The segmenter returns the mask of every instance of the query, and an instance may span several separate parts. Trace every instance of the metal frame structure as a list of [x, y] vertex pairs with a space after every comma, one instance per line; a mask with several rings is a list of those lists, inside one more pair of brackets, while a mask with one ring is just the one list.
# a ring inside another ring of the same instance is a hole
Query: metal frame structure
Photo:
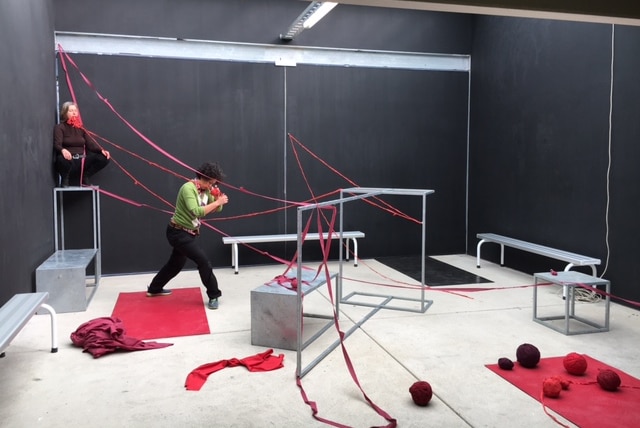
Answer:
[[[92, 199], [92, 215], [93, 237], [93, 250], [95, 254], [94, 292], [99, 284], [101, 276], [101, 244], [100, 193], [98, 188], [94, 186], [88, 187], [73, 187], [64, 188], [60, 187], [53, 188], [54, 196], [54, 229], [55, 251], [65, 251], [65, 231], [64, 208], [64, 200], [63, 196], [65, 192], [71, 192], [78, 191], [82, 192], [90, 191]], [[58, 199], [60, 207], [58, 210]]]
[[[340, 195], [342, 200], [344, 193], [351, 194], [369, 194], [375, 191], [379, 194], [395, 195], [418, 196], [422, 196], [422, 222], [421, 245], [421, 294], [420, 299], [364, 293], [352, 292], [344, 298], [342, 294], [342, 283], [338, 282], [337, 293], [340, 303], [348, 303], [352, 305], [365, 306], [377, 308], [382, 307], [386, 309], [390, 309], [411, 312], [424, 313], [430, 307], [433, 302], [425, 299], [425, 270], [426, 248], [426, 196], [434, 193], [434, 190], [420, 189], [389, 189], [367, 188], [349, 188], [341, 190]], [[385, 298], [385, 303], [376, 305], [363, 302], [356, 302], [349, 299], [357, 295], [372, 297], [381, 297]], [[420, 302], [420, 309], [416, 310], [399, 306], [394, 306], [388, 305], [393, 300], [402, 300], [407, 301]], [[343, 227], [343, 210], [341, 201], [340, 218], [340, 231]], [[342, 278], [342, 262], [340, 265], [339, 277]], [[342, 260], [342, 254], [340, 254], [340, 260]], [[340, 251], [342, 251], [341, 245]]]
[[[417, 189], [356, 188], [341, 189], [339, 199], [303, 206], [297, 208], [297, 251], [298, 259], [296, 275], [297, 283], [302, 284], [303, 277], [302, 262], [303, 212], [329, 206], [338, 205], [340, 210], [339, 227], [339, 271], [338, 275], [330, 273], [330, 278], [336, 278], [335, 317], [339, 317], [339, 303], [347, 303], [357, 306], [364, 306], [373, 308], [370, 312], [357, 322], [344, 334], [343, 338], [336, 340], [307, 365], [303, 367], [302, 358], [302, 352], [306, 348], [335, 324], [335, 319], [331, 316], [303, 313], [302, 299], [304, 295], [302, 286], [297, 286], [297, 307], [296, 316], [297, 344], [296, 348], [297, 356], [296, 378], [302, 378], [354, 332], [381, 309], [388, 309], [422, 313], [426, 312], [433, 302], [425, 299], [425, 259], [426, 229], [426, 196], [433, 193], [433, 190]], [[360, 293], [351, 293], [348, 297], [342, 298], [342, 287], [343, 257], [344, 203], [368, 198], [384, 194], [421, 196], [423, 200], [422, 209], [422, 283], [420, 299], [412, 299], [389, 295], [383, 295]], [[304, 316], [330, 320], [303, 344], [302, 331]], [[362, 302], [355, 302], [348, 299], [356, 295], [382, 297], [382, 302], [376, 305]], [[394, 299], [420, 302], [420, 310], [389, 305]], [[322, 282], [306, 291], [313, 291], [326, 282]], [[348, 193], [352, 196], [344, 196]]]
[[[533, 321], [566, 335], [571, 335], [609, 331], [610, 307], [610, 281], [596, 276], [592, 276], [579, 272], [565, 270], [560, 272], [543, 272], [534, 274], [533, 301]], [[602, 324], [580, 316], [576, 315], [576, 288], [591, 289], [597, 290], [598, 286], [604, 286], [604, 316]], [[558, 285], [563, 287], [564, 309], [564, 314], [548, 316], [538, 316], [538, 287], [539, 283], [549, 283]], [[577, 324], [583, 328], [577, 328], [571, 329], [572, 324]]]

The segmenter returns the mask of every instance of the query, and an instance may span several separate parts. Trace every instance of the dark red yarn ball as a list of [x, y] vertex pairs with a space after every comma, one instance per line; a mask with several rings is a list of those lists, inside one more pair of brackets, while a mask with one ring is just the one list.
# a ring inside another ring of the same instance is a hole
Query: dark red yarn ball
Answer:
[[516, 354], [517, 360], [522, 367], [529, 368], [533, 368], [537, 365], [540, 360], [540, 352], [537, 347], [529, 343], [525, 343], [520, 345], [517, 349]]
[[608, 369], [601, 369], [597, 376], [597, 381], [600, 386], [605, 390], [610, 391], [614, 391], [621, 385], [621, 380], [619, 376], [615, 371]]
[[585, 373], [587, 369], [587, 361], [584, 356], [574, 352], [573, 352], [566, 355], [563, 360], [563, 364], [568, 373], [575, 375], [581, 375]]
[[416, 381], [409, 389], [409, 391], [415, 404], [419, 406], [426, 406], [430, 401], [433, 395], [431, 386], [428, 382], [424, 381]]
[[498, 359], [498, 365], [501, 369], [506, 370], [511, 370], [514, 366], [514, 364], [509, 358], [503, 357]]

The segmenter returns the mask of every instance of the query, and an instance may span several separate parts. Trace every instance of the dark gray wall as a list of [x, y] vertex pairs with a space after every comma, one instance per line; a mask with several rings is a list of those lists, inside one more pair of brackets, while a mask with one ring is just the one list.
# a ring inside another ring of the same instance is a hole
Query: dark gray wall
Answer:
[[[476, 232], [495, 232], [566, 250], [601, 258], [604, 264], [597, 271], [612, 281], [614, 294], [638, 300], [640, 292], [635, 284], [638, 227], [635, 221], [637, 203], [635, 182], [640, 179], [636, 165], [639, 132], [636, 118], [640, 115], [637, 79], [633, 77], [638, 64], [636, 52], [639, 40], [637, 28], [616, 27], [611, 173], [609, 177], [609, 121], [612, 29], [611, 25], [477, 16], [474, 20], [472, 75], [472, 85], [469, 253], [475, 254]], [[507, 265], [526, 272], [544, 271], [564, 268], [563, 263], [516, 251], [506, 251]], [[498, 248], [489, 244], [482, 250], [485, 257], [498, 261]], [[607, 198], [610, 197], [610, 210], [607, 214]], [[607, 247], [607, 231], [611, 252]]]
[[[603, 258], [615, 295], [639, 301], [636, 274], [637, 149], [640, 88], [637, 76], [639, 29], [616, 26], [611, 169], [607, 176], [611, 26], [488, 17], [458, 15], [339, 6], [331, 17], [296, 39], [294, 45], [473, 54], [468, 253], [475, 254], [476, 232], [499, 232]], [[370, 70], [342, 70], [305, 67], [286, 69], [255, 65], [88, 56], [75, 56], [84, 72], [135, 126], [191, 165], [208, 158], [220, 159], [229, 175], [229, 181], [265, 193], [282, 191], [286, 166], [287, 180], [294, 179], [295, 164], [283, 155], [287, 149], [285, 119], [298, 138], [342, 169], [357, 175], [369, 167], [367, 178], [352, 177], [364, 186], [392, 181], [413, 188], [418, 181], [438, 191], [428, 206], [438, 225], [429, 227], [431, 253], [461, 252], [463, 189], [460, 138], [466, 127], [460, 120], [467, 83], [458, 75]], [[56, 19], [51, 2], [15, 0], [0, 2], [0, 37], [11, 42], [0, 46], [4, 66], [0, 72], [0, 86], [6, 102], [0, 121], [2, 136], [0, 183], [9, 191], [2, 202], [3, 281], [0, 302], [17, 292], [33, 291], [34, 270], [53, 250], [52, 214], [51, 129], [54, 122], [53, 30], [155, 35], [273, 44], [304, 6], [299, 1], [181, 1], [103, 2], [55, 1]], [[156, 270], [168, 251], [162, 232], [168, 214], [149, 209], [139, 209], [103, 196], [103, 262], [106, 273]], [[79, 94], [85, 119], [98, 133], [183, 175], [189, 174], [164, 159], [135, 137], [84, 87]], [[122, 165], [155, 185], [171, 204], [182, 177], [175, 177], [122, 155]], [[156, 201], [132, 184], [114, 163], [97, 178], [102, 187], [149, 204]], [[562, 267], [560, 263], [513, 251], [507, 254], [507, 265], [529, 272]], [[281, 217], [274, 221], [260, 218], [225, 220], [219, 224], [239, 231], [263, 228], [287, 229], [291, 220]], [[272, 204], [235, 191], [225, 216], [265, 210]], [[411, 131], [403, 132], [391, 108], [378, 112], [375, 104], [394, 97], [393, 87], [402, 94], [415, 87], [417, 92], [397, 101]], [[361, 89], [365, 100], [346, 99], [350, 111], [366, 105], [367, 113], [335, 122], [345, 100], [344, 90]], [[206, 247], [221, 265], [229, 261], [217, 235], [210, 232]], [[322, 127], [301, 109], [310, 105], [321, 119], [332, 119], [331, 127]], [[354, 224], [364, 224], [378, 212], [363, 206]], [[360, 248], [364, 253], [376, 248], [378, 237]], [[390, 241], [391, 253], [402, 251], [401, 243]], [[341, 91], [327, 91], [327, 86], [344, 84]], [[314, 179], [328, 176], [311, 169]], [[200, 135], [191, 134], [192, 129], [203, 129]], [[397, 140], [389, 142], [389, 128]], [[611, 201], [607, 216], [607, 188]], [[285, 101], [297, 109], [282, 108]], [[486, 251], [495, 260], [498, 252]], [[301, 186], [293, 194], [304, 194]], [[311, 94], [319, 101], [309, 103]]]
[[[263, 195], [293, 201], [307, 200], [311, 197], [286, 137], [288, 131], [334, 168], [363, 186], [435, 188], [438, 193], [429, 199], [428, 248], [432, 254], [465, 251], [465, 184], [468, 88], [467, 72], [434, 72], [316, 66], [277, 67], [272, 64], [233, 63], [87, 55], [72, 56], [98, 90], [126, 118], [153, 141], [194, 168], [203, 160], [218, 160], [228, 174], [226, 190], [232, 201], [215, 225], [227, 234], [295, 233], [295, 210], [256, 215], [283, 205], [243, 193], [238, 187]], [[57, 7], [68, 12], [56, 16], [56, 30], [137, 34], [262, 43], [272, 43], [307, 5], [303, 2], [245, 2], [228, 1], [206, 2], [135, 2], [146, 4], [145, 14], [155, 20], [142, 22], [115, 16], [116, 5], [89, 1], [82, 9], [60, 0]], [[333, 17], [293, 40], [300, 45], [389, 50], [464, 53], [470, 50], [470, 16], [373, 9], [365, 18], [361, 8], [342, 6], [331, 13]], [[169, 248], [163, 233], [169, 215], [134, 207], [102, 195], [103, 269], [105, 273], [143, 272], [156, 270], [165, 261]], [[72, 69], [69, 74], [81, 108], [86, 126], [105, 138], [189, 178], [193, 174], [162, 157], [122, 125]], [[361, 256], [419, 252], [419, 227], [407, 221], [382, 229], [378, 225], [391, 215], [372, 212], [365, 206], [352, 211], [349, 227], [366, 232], [368, 244], [360, 246]], [[113, 158], [126, 170], [172, 204], [182, 179], [172, 177], [113, 147]], [[103, 188], [124, 197], [158, 206], [115, 163], [95, 178]], [[317, 194], [352, 186], [308, 156], [303, 161], [304, 171]], [[222, 245], [220, 233], [206, 231], [201, 240], [216, 266], [230, 265], [230, 249]], [[260, 253], [242, 248], [243, 263], [263, 263], [272, 261]], [[279, 256], [288, 255], [293, 245], [280, 244], [262, 248]], [[420, 200], [408, 204], [413, 217], [421, 217]], [[70, 97], [63, 77], [60, 82], [62, 100]], [[416, 236], [408, 245], [406, 235]]]
[[636, 301], [640, 301], [640, 289], [637, 285], [637, 279], [640, 274], [640, 265], [637, 261], [640, 251], [638, 214], [640, 210], [640, 171], [638, 167], [640, 160], [640, 95], [640, 80], [637, 75], [640, 68], [640, 57], [637, 53], [640, 45], [640, 27], [627, 27], [617, 26], [615, 30], [614, 90], [612, 139], [613, 137], [611, 179], [611, 203], [609, 221], [611, 226], [610, 241], [609, 268], [605, 277], [611, 279], [614, 293]]
[[[297, 67], [289, 72], [287, 80], [295, 90], [289, 92], [287, 125], [290, 131], [321, 158], [363, 187], [379, 187], [435, 189], [436, 193], [428, 197], [427, 246], [430, 254], [454, 253], [464, 248], [467, 127], [468, 73], [397, 70], [379, 70], [320, 67]], [[420, 235], [420, 227], [414, 223], [394, 218], [386, 212], [362, 201], [347, 207], [350, 230], [364, 230], [368, 235], [360, 249], [365, 256], [420, 253], [420, 239], [410, 239]], [[303, 152], [303, 156], [314, 191], [319, 194], [340, 188], [353, 187], [350, 183], [335, 175]], [[421, 220], [421, 198], [398, 197], [392, 201], [395, 206], [407, 209], [406, 213]], [[289, 154], [288, 181], [300, 180], [300, 174], [294, 158]], [[308, 194], [302, 187], [292, 191], [292, 200], [304, 200]]]
[[0, 270], [2, 277], [0, 288], [0, 304], [5, 303], [14, 293], [35, 291], [35, 268], [53, 252], [52, 186], [53, 180], [51, 169], [52, 153], [51, 145], [52, 125], [55, 115], [54, 53], [51, 48], [54, 40], [52, 1], [47, 0], [3, 0], [0, 4], [0, 83], [0, 92], [2, 96], [2, 111], [0, 115], [0, 184], [3, 190], [0, 200], [0, 241], [2, 245], [2, 254], [0, 258]]
[[[125, 0], [112, 0], [108, 2], [89, 0], [79, 3], [73, 0], [53, 0], [57, 10], [63, 12], [56, 14], [55, 31], [69, 31], [95, 33], [141, 35], [159, 37], [226, 41], [248, 43], [281, 43], [279, 37], [309, 4], [299, 0], [179, 0], [137, 0], [133, 2]], [[464, 54], [469, 53], [470, 29], [460, 26], [470, 19], [468, 15], [381, 8], [364, 8], [357, 6], [341, 5], [332, 11], [330, 19], [321, 20], [312, 30], [304, 31], [291, 43], [295, 45], [312, 46], [327, 46], [340, 48], [369, 49]]]
[[[126, 119], [150, 140], [179, 160], [196, 169], [204, 161], [219, 161], [226, 173], [228, 183], [236, 187], [245, 187], [253, 192], [280, 197], [283, 151], [282, 70], [271, 65], [84, 55], [74, 59], [82, 70]], [[70, 72], [86, 126], [104, 139], [98, 139], [112, 154], [114, 162], [96, 176], [94, 182], [127, 202], [102, 194], [103, 271], [107, 273], [143, 272], [158, 269], [168, 255], [169, 247], [164, 234], [179, 185], [196, 175], [163, 155], [129, 129], [102, 103], [96, 102], [94, 93]], [[228, 186], [223, 188], [232, 201], [216, 219], [237, 216], [273, 208], [274, 204], [245, 194]], [[223, 248], [220, 234], [207, 230], [203, 234], [201, 243], [212, 256], [213, 263], [218, 266], [230, 264], [229, 247]], [[247, 219], [216, 221], [215, 226], [230, 233], [242, 230]], [[278, 220], [271, 217], [261, 230], [277, 229]], [[82, 210], [68, 210], [69, 221], [74, 222], [73, 215], [82, 216]], [[70, 233], [69, 245], [78, 247], [77, 237]], [[61, 93], [67, 98], [66, 84], [63, 80]], [[145, 204], [142, 208], [127, 201]]]

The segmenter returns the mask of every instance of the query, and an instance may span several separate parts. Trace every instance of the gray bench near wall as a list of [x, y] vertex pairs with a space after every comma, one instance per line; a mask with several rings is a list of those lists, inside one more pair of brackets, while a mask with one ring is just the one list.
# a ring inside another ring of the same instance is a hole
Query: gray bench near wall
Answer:
[[[235, 270], [235, 274], [238, 274], [239, 265], [238, 252], [238, 248], [239, 244], [267, 243], [272, 242], [280, 242], [297, 241], [297, 234], [275, 234], [271, 235], [234, 236], [222, 237], [223, 243], [232, 245], [231, 252], [231, 264]], [[364, 233], [359, 231], [343, 231], [342, 236], [346, 241], [346, 255], [345, 259], [349, 261], [349, 240], [353, 243], [354, 266], [358, 266], [358, 252], [357, 239], [366, 237]], [[305, 235], [305, 241], [320, 239], [320, 233], [309, 233]], [[332, 239], [340, 239], [340, 233], [335, 231], [332, 235]], [[323, 235], [323, 239], [327, 239], [329, 235], [326, 231]]]
[[504, 267], [504, 247], [506, 246], [520, 250], [563, 261], [568, 263], [564, 270], [568, 271], [575, 266], [591, 266], [593, 277], [597, 276], [596, 265], [600, 265], [601, 261], [600, 259], [569, 252], [504, 236], [491, 233], [479, 233], [476, 238], [480, 239], [477, 245], [477, 267], [480, 268], [481, 250], [482, 245], [487, 242], [496, 243], [500, 245], [500, 265]]
[[14, 295], [11, 299], [0, 308], [0, 357], [4, 357], [4, 351], [36, 312], [40, 307], [49, 313], [51, 320], [51, 352], [55, 354], [58, 350], [57, 343], [57, 322], [55, 310], [49, 305], [45, 303], [50, 295], [44, 291], [39, 293], [23, 293]]

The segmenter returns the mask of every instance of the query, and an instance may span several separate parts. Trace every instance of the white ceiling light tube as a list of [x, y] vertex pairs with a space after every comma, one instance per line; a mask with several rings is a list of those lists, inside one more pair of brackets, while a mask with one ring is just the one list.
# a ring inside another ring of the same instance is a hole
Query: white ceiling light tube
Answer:
[[331, 2], [322, 2], [319, 8], [316, 9], [315, 12], [310, 15], [303, 23], [303, 28], [308, 29], [312, 27], [332, 10], [339, 3]]
[[305, 29], [311, 28], [314, 25], [335, 7], [339, 3], [333, 2], [312, 2], [296, 19], [287, 30], [286, 32], [280, 35], [280, 39], [286, 41], [290, 41]]

